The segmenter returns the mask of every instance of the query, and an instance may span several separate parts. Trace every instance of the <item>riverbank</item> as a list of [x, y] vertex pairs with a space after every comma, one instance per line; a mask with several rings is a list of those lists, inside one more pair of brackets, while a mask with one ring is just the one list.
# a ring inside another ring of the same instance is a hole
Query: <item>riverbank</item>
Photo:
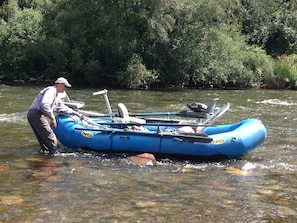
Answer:
[[[190, 89], [205, 90], [240, 90], [259, 89], [292, 90], [297, 90], [297, 88], [293, 87], [288, 79], [283, 79], [282, 83], [276, 84], [268, 84], [263, 82], [260, 84], [254, 85], [250, 87], [245, 88], [231, 87], [218, 88], [208, 87], [209, 88], [202, 87], [196, 88], [192, 87], [174, 86], [175, 85], [164, 87], [154, 87], [146, 89], [136, 89], [139, 90], [156, 90], [161, 91]], [[36, 78], [34, 77], [27, 77], [20, 79], [16, 79], [12, 81], [8, 81], [4, 76], [0, 76], [0, 84], [16, 86], [46, 86], [54, 84], [55, 78], [47, 78], [43, 75]], [[88, 89], [95, 87], [77, 80], [73, 80], [70, 78], [66, 77], [73, 86], [74, 88], [83, 89]], [[96, 84], [96, 88], [105, 89], [103, 88], [112, 89], [121, 89], [126, 90], [123, 88], [121, 88], [112, 84], [111, 85], [112, 81], [102, 81], [102, 85], [101, 83]], [[125, 89], [128, 90], [130, 89]]]

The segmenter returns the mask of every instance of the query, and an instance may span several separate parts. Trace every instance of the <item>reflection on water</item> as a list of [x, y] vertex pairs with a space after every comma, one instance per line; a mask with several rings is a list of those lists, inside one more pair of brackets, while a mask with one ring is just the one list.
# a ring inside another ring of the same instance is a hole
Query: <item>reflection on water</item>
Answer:
[[[297, 159], [296, 118], [296, 92], [288, 91], [196, 91], [192, 90], [155, 92], [139, 91], [110, 91], [108, 95], [113, 109], [120, 102], [125, 103], [130, 112], [179, 111], [186, 109], [186, 104], [193, 102], [201, 102], [207, 104], [214, 98], [220, 98], [218, 106], [230, 101], [231, 108], [217, 123], [225, 123], [234, 122], [247, 117], [255, 117], [261, 119], [268, 129], [267, 141], [242, 159], [208, 163], [190, 161], [160, 160], [156, 166], [130, 165], [125, 158], [125, 154], [104, 154], [81, 150], [74, 151], [61, 147], [61, 157], [51, 157], [39, 154], [37, 141], [25, 119], [26, 111], [38, 89], [21, 87], [0, 87], [0, 106], [4, 108], [0, 115], [1, 130], [0, 161], [0, 222], [295, 222], [297, 215], [297, 184], [296, 179]], [[69, 90], [68, 94], [75, 100], [86, 101], [86, 109], [103, 112], [107, 112], [104, 99], [91, 96], [92, 90]]]

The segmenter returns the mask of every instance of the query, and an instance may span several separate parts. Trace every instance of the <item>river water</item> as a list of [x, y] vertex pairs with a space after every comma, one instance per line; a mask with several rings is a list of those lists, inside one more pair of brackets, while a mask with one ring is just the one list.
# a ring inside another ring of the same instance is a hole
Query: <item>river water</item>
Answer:
[[[266, 142], [241, 159], [216, 162], [175, 161], [167, 159], [159, 160], [157, 166], [140, 166], [127, 163], [122, 154], [112, 155], [80, 150], [71, 150], [60, 146], [61, 155], [57, 157], [50, 157], [39, 153], [39, 146], [26, 119], [26, 112], [36, 94], [42, 88], [34, 87], [20, 87], [1, 85], [0, 90], [0, 122], [2, 127], [0, 131], [0, 222], [170, 222], [297, 222], [297, 133], [296, 126], [297, 96], [296, 91], [250, 90], [207, 91], [203, 90], [157, 91], [131, 91], [109, 90], [108, 95], [112, 109], [116, 110], [117, 103], [121, 102], [125, 104], [130, 112], [183, 111], [190, 102], [201, 102], [207, 104], [214, 98], [219, 98], [218, 107], [229, 101], [231, 108], [215, 124], [224, 124], [238, 121], [245, 118], [259, 118], [267, 128], [268, 136]], [[85, 109], [104, 113], [108, 113], [102, 96], [92, 96], [92, 92], [102, 89], [91, 89], [85, 90], [69, 89], [68, 94], [72, 99], [86, 102]]]

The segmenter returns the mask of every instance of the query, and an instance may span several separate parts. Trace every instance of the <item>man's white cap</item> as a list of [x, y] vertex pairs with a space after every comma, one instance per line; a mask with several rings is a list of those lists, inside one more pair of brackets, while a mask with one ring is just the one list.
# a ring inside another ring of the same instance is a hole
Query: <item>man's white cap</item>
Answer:
[[65, 85], [67, 87], [71, 87], [71, 84], [67, 81], [68, 80], [63, 77], [59, 77], [55, 82], [57, 85], [57, 83], [61, 83]]

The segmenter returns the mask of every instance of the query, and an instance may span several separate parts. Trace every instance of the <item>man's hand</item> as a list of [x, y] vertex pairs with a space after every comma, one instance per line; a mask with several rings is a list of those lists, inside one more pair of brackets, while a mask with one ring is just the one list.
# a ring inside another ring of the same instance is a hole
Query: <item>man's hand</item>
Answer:
[[56, 119], [55, 118], [51, 118], [50, 121], [50, 125], [52, 128], [56, 128], [57, 126]]
[[80, 114], [80, 113], [76, 115], [82, 120], [84, 118], [83, 114]]

